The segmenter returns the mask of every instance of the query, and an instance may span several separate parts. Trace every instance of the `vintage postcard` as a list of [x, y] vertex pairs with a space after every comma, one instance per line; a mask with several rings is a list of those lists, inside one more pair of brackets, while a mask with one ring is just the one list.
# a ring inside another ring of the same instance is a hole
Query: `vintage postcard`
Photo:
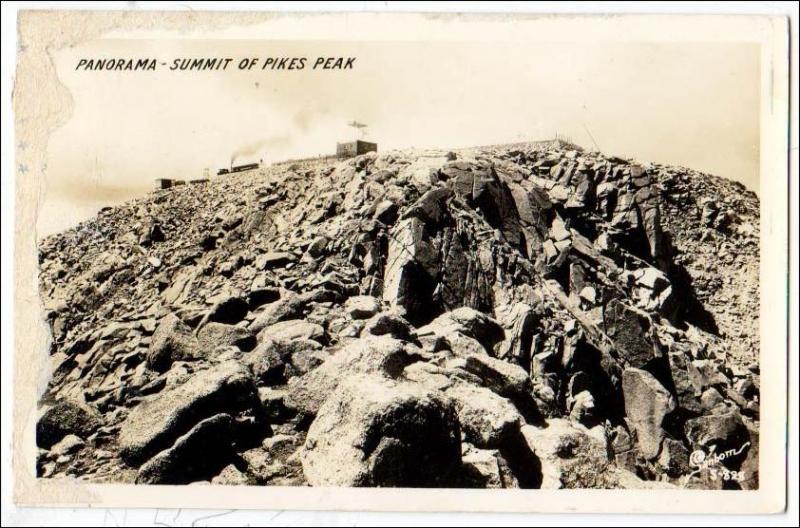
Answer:
[[579, 16], [20, 11], [14, 100], [16, 189], [15, 501], [27, 505], [396, 510], [769, 513], [785, 506], [788, 49], [787, 20], [768, 16]]

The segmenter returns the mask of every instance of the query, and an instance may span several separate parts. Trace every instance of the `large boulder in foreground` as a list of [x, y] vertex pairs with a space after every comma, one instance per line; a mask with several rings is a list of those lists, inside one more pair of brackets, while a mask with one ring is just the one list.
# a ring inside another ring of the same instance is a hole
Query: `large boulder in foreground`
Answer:
[[259, 415], [260, 403], [254, 381], [249, 371], [234, 361], [228, 361], [208, 370], [197, 372], [186, 382], [174, 388], [164, 391], [141, 403], [132, 410], [120, 428], [119, 437], [120, 454], [127, 464], [137, 466], [159, 452], [171, 446], [178, 437], [186, 433], [201, 420], [220, 413], [248, 413], [256, 417]]
[[51, 406], [46, 408], [39, 418], [36, 427], [36, 445], [43, 448], [49, 448], [68, 435], [74, 435], [85, 439], [96, 431], [102, 424], [102, 417], [93, 409], [82, 403], [66, 399], [58, 401]]
[[218, 414], [199, 423], [178, 439], [172, 447], [159, 453], [140, 468], [136, 481], [137, 484], [186, 484], [196, 480], [204, 479], [214, 474], [226, 463], [233, 452], [231, 437], [233, 433], [233, 420], [229, 414]]
[[373, 374], [389, 378], [396, 378], [401, 375], [405, 366], [415, 361], [413, 352], [418, 348], [386, 335], [385, 336], [361, 338], [335, 353], [320, 366], [304, 375], [290, 380], [286, 404], [291, 408], [309, 415], [314, 415], [343, 379], [352, 374]]
[[305, 476], [312, 486], [439, 487], [447, 485], [461, 465], [460, 427], [455, 408], [449, 400], [416, 384], [398, 382], [373, 375], [357, 375], [344, 380], [320, 410], [309, 430], [301, 456]]

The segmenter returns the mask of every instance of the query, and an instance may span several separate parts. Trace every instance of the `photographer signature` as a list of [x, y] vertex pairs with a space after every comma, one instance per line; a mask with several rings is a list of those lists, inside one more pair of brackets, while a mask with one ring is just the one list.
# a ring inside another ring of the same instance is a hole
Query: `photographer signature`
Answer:
[[719, 478], [723, 480], [735, 480], [740, 482], [745, 480], [746, 476], [744, 471], [733, 471], [726, 468], [722, 463], [727, 459], [737, 456], [750, 446], [751, 442], [747, 441], [737, 449], [732, 448], [721, 452], [716, 452], [717, 446], [712, 444], [708, 452], [702, 449], [694, 450], [689, 457], [689, 463], [691, 467], [695, 469], [688, 475], [687, 480], [703, 471], [708, 471], [712, 480], [716, 480]]

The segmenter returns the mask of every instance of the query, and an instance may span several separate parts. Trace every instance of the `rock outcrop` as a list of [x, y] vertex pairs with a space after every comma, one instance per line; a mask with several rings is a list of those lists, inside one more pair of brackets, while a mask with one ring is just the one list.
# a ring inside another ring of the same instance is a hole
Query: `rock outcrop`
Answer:
[[328, 486], [430, 487], [448, 485], [461, 463], [460, 426], [453, 404], [443, 397], [416, 384], [397, 382], [374, 376], [351, 376], [339, 385], [320, 409], [308, 432], [301, 458], [305, 475], [311, 485]]
[[[758, 261], [759, 206], [757, 198], [738, 184], [683, 168], [638, 163], [556, 142], [442, 151], [402, 151], [274, 166], [162, 191], [101, 212], [94, 219], [40, 242], [40, 289], [52, 335], [50, 379], [37, 429], [40, 477], [73, 476], [96, 482], [354, 486], [569, 487], [632, 487], [757, 488], [759, 406]], [[738, 479], [711, 479], [708, 466], [696, 465], [699, 450], [711, 461], [714, 453], [737, 453], [714, 462], [742, 476]]]

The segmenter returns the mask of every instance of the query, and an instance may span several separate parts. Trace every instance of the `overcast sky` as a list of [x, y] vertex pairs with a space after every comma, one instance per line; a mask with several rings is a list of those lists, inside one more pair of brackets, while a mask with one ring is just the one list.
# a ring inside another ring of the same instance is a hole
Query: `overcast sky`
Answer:
[[[90, 216], [100, 207], [146, 193], [158, 177], [195, 178], [228, 164], [237, 153], [237, 163], [262, 159], [269, 161], [334, 152], [336, 141], [354, 136], [346, 123], [354, 119], [368, 124], [367, 136], [383, 150], [408, 147], [456, 147], [552, 138], [557, 132], [590, 149], [596, 144], [605, 153], [689, 167], [744, 182], [748, 188], [758, 191], [759, 143], [759, 50], [756, 45], [724, 43], [710, 44], [524, 44], [473, 42], [314, 42], [174, 40], [102, 40], [55, 52], [58, 75], [73, 96], [73, 116], [50, 137], [46, 192], [39, 222], [40, 235], [56, 232]], [[174, 72], [161, 68], [155, 72], [98, 72], [74, 71], [80, 57], [154, 57], [163, 62], [182, 57], [284, 57], [308, 57], [312, 63], [317, 56], [356, 56], [355, 68], [348, 71], [289, 71], [242, 71]]]

